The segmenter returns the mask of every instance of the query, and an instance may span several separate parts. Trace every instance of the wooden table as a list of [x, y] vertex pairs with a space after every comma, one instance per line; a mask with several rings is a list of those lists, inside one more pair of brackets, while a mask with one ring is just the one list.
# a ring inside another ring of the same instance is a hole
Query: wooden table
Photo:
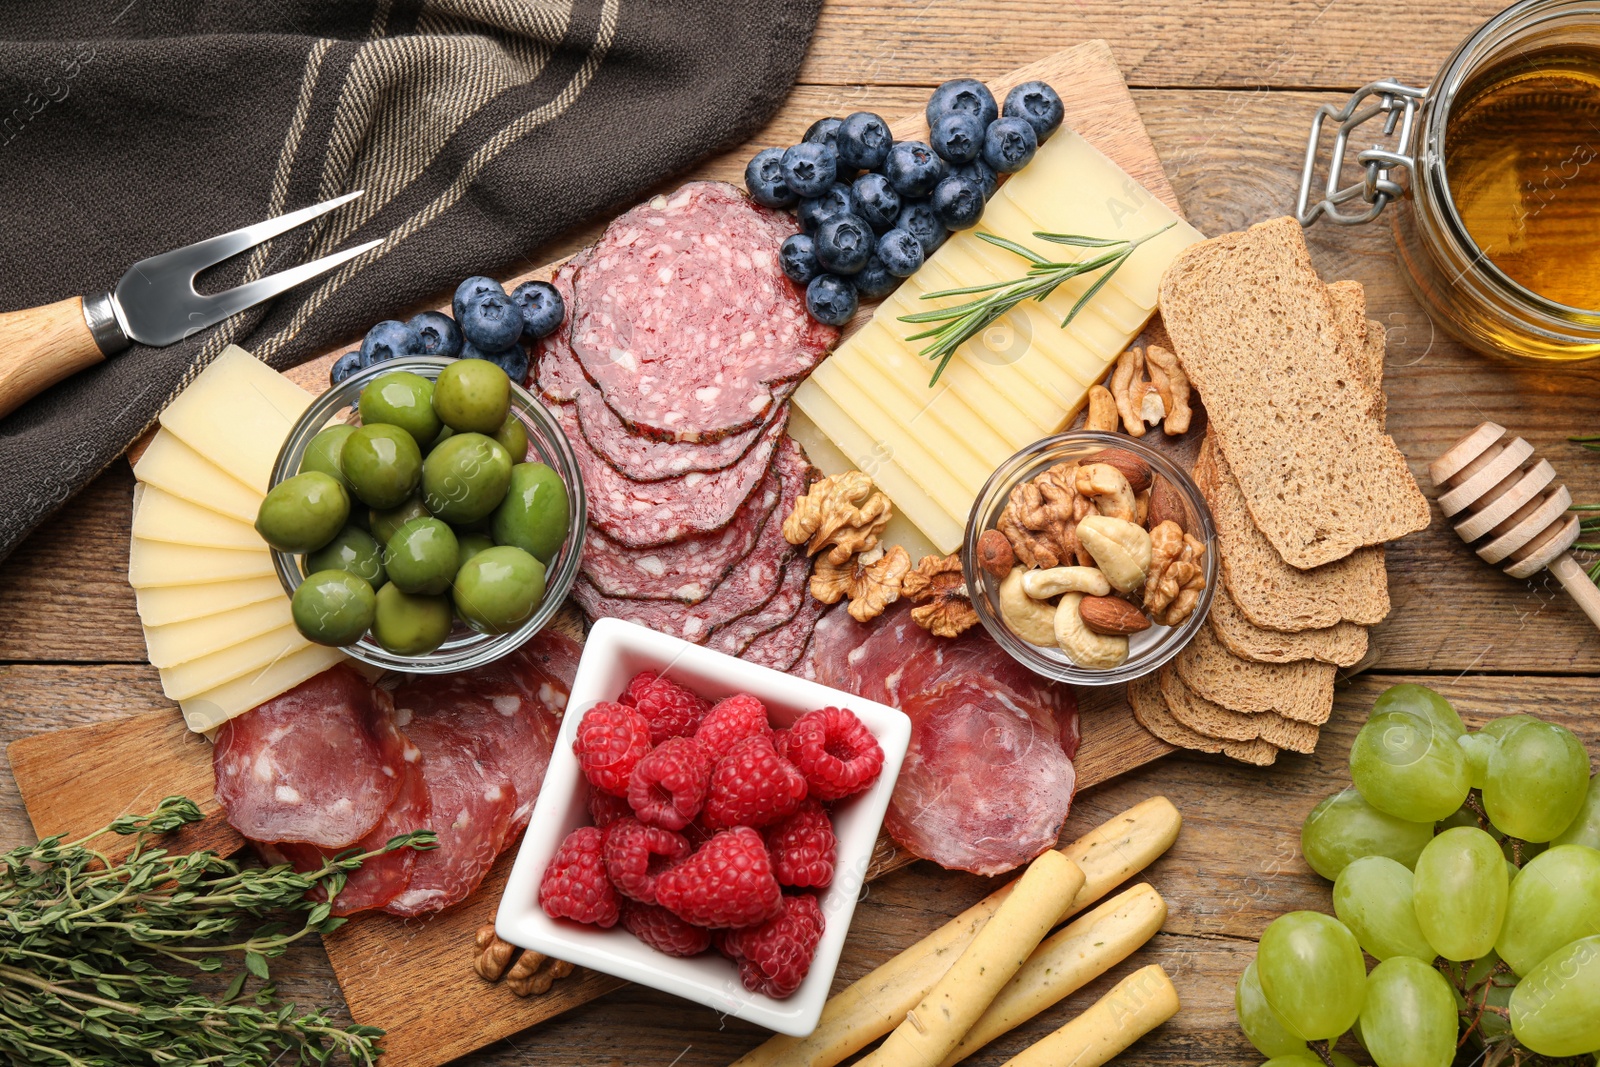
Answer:
[[[702, 167], [697, 173], [735, 181], [755, 146], [792, 143], [815, 117], [866, 108], [893, 115], [921, 106], [931, 86], [948, 77], [993, 75], [1086, 39], [1109, 40], [1187, 214], [1207, 234], [1236, 229], [1289, 210], [1312, 109], [1380, 76], [1426, 85], [1442, 59], [1500, 0], [1398, 5], [1370, 0], [1220, 0], [1187, 6], [1144, 0], [1015, 0], [831, 0], [788, 105], [756, 141]], [[1172, 757], [1078, 798], [1067, 836], [1155, 792], [1172, 797], [1188, 819], [1181, 841], [1148, 875], [1170, 904], [1166, 931], [1132, 960], [1068, 1002], [1084, 1004], [1138, 963], [1161, 962], [1172, 975], [1186, 1006], [1176, 1019], [1123, 1056], [1121, 1063], [1258, 1063], [1232, 1021], [1232, 988], [1265, 924], [1284, 910], [1329, 907], [1329, 890], [1298, 858], [1298, 825], [1318, 799], [1345, 784], [1349, 742], [1376, 693], [1399, 680], [1418, 680], [1441, 689], [1470, 718], [1524, 709], [1562, 721], [1595, 747], [1600, 730], [1587, 711], [1600, 686], [1600, 639], [1553, 580], [1514, 581], [1476, 560], [1446, 525], [1439, 522], [1389, 550], [1393, 614], [1373, 635], [1383, 655], [1374, 670], [1339, 687], [1335, 715], [1317, 754], [1259, 771], [1203, 757]], [[0, 745], [25, 734], [167, 706], [144, 652], [125, 572], [132, 476], [118, 463], [0, 566]], [[1358, 229], [1316, 227], [1309, 236], [1322, 274], [1364, 282], [1370, 314], [1388, 325], [1389, 426], [1420, 478], [1429, 460], [1477, 422], [1492, 418], [1534, 443], [1581, 501], [1600, 500], [1600, 459], [1564, 439], [1593, 428], [1600, 369], [1517, 369], [1469, 353], [1435, 330], [1405, 287], [1386, 225]], [[631, 986], [462, 1061], [470, 1064], [723, 1065], [761, 1040], [759, 1029], [664, 995]], [[921, 863], [870, 886], [839, 969], [838, 985], [851, 981], [986, 893], [988, 882]], [[339, 994], [320, 948], [311, 944], [276, 966], [286, 994], [307, 1003], [338, 1004]], [[1065, 1020], [1069, 1009], [1058, 1007], [968, 1062], [995, 1065]], [[9, 773], [0, 774], [0, 847], [29, 839], [28, 823]], [[530, 255], [529, 266], [563, 254], [592, 237], [592, 230]]]

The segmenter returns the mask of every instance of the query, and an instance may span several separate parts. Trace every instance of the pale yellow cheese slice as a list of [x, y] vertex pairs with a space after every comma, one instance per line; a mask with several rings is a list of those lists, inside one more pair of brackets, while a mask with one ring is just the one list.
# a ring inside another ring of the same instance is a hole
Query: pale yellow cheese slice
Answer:
[[152, 485], [138, 485], [132, 530], [133, 536], [149, 541], [157, 541], [206, 547], [248, 550], [264, 548], [264, 542], [252, 525], [182, 499]]
[[[207, 655], [201, 656], [160, 671], [163, 689], [170, 699], [181, 701], [255, 672], [263, 671], [276, 662], [311, 645], [292, 624], [256, 636]], [[266, 694], [256, 698], [258, 702], [274, 694]]]
[[274, 575], [272, 557], [267, 549], [250, 550], [224, 549], [173, 544], [168, 542], [146, 541], [135, 537], [130, 550], [129, 581], [136, 590], [153, 586], [187, 586]]
[[193, 585], [147, 587], [136, 590], [137, 610], [144, 625], [152, 627], [169, 625], [225, 612], [270, 599], [288, 600], [275, 573], [271, 576]]
[[237, 346], [229, 346], [159, 415], [162, 427], [202, 454], [239, 481], [263, 494], [268, 490], [272, 468], [290, 429], [312, 402], [313, 396]]
[[140, 482], [157, 487], [172, 495], [246, 523], [254, 524], [264, 493], [250, 487], [231, 476], [163, 428], [155, 434], [146, 450], [134, 467], [134, 475]]
[[216, 652], [292, 623], [289, 598], [281, 595], [222, 612], [164, 625], [146, 626], [144, 632], [149, 661], [158, 668], [168, 668]]
[[188, 728], [196, 732], [209, 732], [231, 719], [284, 692], [339, 663], [349, 661], [338, 649], [307, 643], [303, 647], [214, 687], [179, 700]]

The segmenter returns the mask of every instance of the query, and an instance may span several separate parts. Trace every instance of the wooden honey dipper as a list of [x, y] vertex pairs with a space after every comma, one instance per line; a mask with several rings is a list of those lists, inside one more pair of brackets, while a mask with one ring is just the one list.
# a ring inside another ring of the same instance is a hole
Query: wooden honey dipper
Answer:
[[1485, 421], [1430, 465], [1430, 476], [1441, 493], [1437, 501], [1445, 517], [1465, 515], [1453, 528], [1488, 563], [1508, 562], [1502, 569], [1513, 578], [1528, 579], [1547, 567], [1594, 624], [1600, 628], [1600, 590], [1568, 551], [1580, 534], [1580, 519], [1570, 512], [1572, 498], [1565, 485], [1552, 485], [1556, 474], [1547, 460], [1535, 458], [1533, 447], [1520, 436], [1504, 443], [1505, 427]]

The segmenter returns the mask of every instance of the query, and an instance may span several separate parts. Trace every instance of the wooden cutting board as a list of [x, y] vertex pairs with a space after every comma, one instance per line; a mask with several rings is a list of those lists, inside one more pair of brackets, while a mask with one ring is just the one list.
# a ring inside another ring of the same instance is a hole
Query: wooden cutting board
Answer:
[[[351, 1013], [357, 1021], [386, 1029], [384, 1067], [435, 1067], [588, 1001], [624, 983], [583, 970], [559, 982], [544, 996], [524, 999], [479, 979], [472, 970], [474, 932], [493, 918], [514, 855], [505, 854], [470, 901], [426, 920], [403, 920], [383, 915], [362, 915], [323, 940]], [[205, 822], [186, 829], [181, 847], [236, 851], [244, 842], [215, 811], [209, 746], [185, 731], [176, 709], [20, 739], [6, 750], [36, 834], [87, 832], [124, 812], [148, 808], [165, 795], [183, 792], [209, 813]], [[1063, 96], [1067, 123], [1176, 211], [1179, 206], [1107, 44], [1094, 40], [1056, 54], [989, 83], [998, 98], [1021, 81], [1046, 80]], [[1134, 722], [1121, 687], [1080, 691], [1083, 737], [1076, 763], [1080, 788], [1088, 788], [1173, 751]], [[289, 371], [288, 376], [314, 393], [325, 389], [334, 352]], [[869, 879], [914, 861], [881, 840]], [[919, 114], [891, 124], [898, 139], [926, 139], [926, 123]], [[549, 266], [507, 281], [507, 285], [550, 275]]]

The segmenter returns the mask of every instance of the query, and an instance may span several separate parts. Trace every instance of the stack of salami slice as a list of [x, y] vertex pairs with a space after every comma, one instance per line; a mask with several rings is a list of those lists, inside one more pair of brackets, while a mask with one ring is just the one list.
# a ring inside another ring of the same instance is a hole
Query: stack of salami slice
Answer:
[[784, 670], [799, 662], [822, 607], [805, 593], [810, 564], [781, 537], [782, 521], [815, 475], [801, 450], [786, 434], [789, 394], [827, 353], [839, 334], [809, 318], [802, 295], [779, 268], [778, 248], [796, 229], [788, 216], [759, 207], [730, 185], [698, 181], [638, 206], [612, 222], [599, 242], [564, 265], [553, 280], [568, 305], [567, 322], [538, 346], [532, 384], [558, 417], [578, 457], [589, 504], [589, 525], [575, 598], [590, 617], [615, 616]]
[[213, 751], [216, 795], [231, 825], [252, 842], [269, 862], [287, 862], [304, 871], [319, 869], [328, 859], [352, 848], [375, 852], [394, 836], [425, 828], [437, 833], [438, 848], [423, 852], [403, 848], [366, 861], [350, 878], [331, 909], [336, 916], [377, 908], [406, 917], [437, 911], [465, 899], [476, 889], [498, 855], [517, 840], [529, 817], [545, 774], [581, 649], [572, 639], [547, 630], [506, 658], [484, 667], [447, 676], [416, 676], [390, 692], [374, 686], [349, 666], [337, 665], [224, 725]]

